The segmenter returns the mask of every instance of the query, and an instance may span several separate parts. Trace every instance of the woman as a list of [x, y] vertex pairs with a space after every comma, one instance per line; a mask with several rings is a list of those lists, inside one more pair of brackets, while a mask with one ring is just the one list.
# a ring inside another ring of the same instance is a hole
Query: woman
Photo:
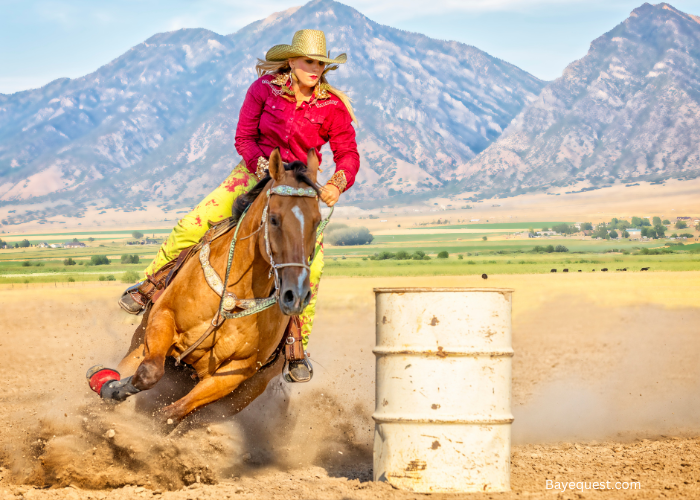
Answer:
[[[164, 265], [178, 256], [181, 251], [197, 243], [209, 228], [208, 221], [217, 222], [229, 216], [235, 199], [255, 186], [266, 174], [269, 154], [278, 147], [284, 162], [306, 161], [308, 150], [314, 148], [321, 163], [321, 147], [329, 141], [336, 167], [335, 173], [321, 191], [321, 200], [332, 207], [341, 194], [353, 185], [359, 166], [359, 157], [352, 122], [356, 120], [349, 100], [345, 94], [329, 85], [325, 75], [347, 61], [344, 53], [333, 59], [327, 51], [324, 32], [315, 30], [296, 31], [291, 45], [276, 45], [267, 52], [265, 61], [259, 59], [256, 68], [259, 77], [249, 89], [240, 112], [235, 139], [236, 150], [243, 158], [224, 182], [178, 223], [159, 250], [155, 259], [145, 271], [146, 276], [153, 276]], [[300, 318], [304, 348], [306, 348], [315, 313], [316, 296], [323, 266], [322, 237], [317, 242], [320, 251], [311, 268], [312, 299]], [[127, 289], [120, 301], [120, 306], [129, 313], [139, 314], [150, 300], [142, 294], [143, 281]]]

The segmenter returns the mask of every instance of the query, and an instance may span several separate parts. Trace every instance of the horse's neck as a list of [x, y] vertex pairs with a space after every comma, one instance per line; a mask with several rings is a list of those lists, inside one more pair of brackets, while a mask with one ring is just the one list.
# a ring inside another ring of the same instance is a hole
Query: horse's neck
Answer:
[[[234, 292], [240, 298], [266, 298], [272, 293], [273, 279], [269, 276], [270, 264], [260, 250], [265, 229], [261, 218], [267, 201], [264, 190], [251, 205], [240, 225], [236, 247], [232, 263], [228, 289], [232, 292], [232, 287], [236, 287], [238, 293]], [[228, 251], [234, 232], [231, 230], [231, 237], [227, 238], [228, 242], [224, 247]], [[226, 262], [228, 255], [226, 251]]]

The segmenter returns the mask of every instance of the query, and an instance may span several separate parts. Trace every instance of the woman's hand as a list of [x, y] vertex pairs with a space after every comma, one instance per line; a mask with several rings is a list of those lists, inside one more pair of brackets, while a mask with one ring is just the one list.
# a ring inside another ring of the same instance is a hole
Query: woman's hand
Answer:
[[340, 194], [339, 189], [335, 186], [331, 184], [326, 184], [322, 189], [320, 195], [321, 199], [327, 206], [331, 207], [338, 201]]

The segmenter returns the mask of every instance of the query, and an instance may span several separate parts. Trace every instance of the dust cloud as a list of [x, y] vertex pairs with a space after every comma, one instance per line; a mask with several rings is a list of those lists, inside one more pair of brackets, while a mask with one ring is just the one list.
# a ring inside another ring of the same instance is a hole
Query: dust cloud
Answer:
[[[700, 431], [700, 398], [696, 397], [700, 388], [700, 338], [698, 334], [700, 322], [700, 309], [671, 310], [657, 307], [616, 310], [613, 317], [603, 309], [579, 318], [588, 330], [588, 344], [576, 339], [577, 361], [567, 356], [550, 355], [562, 347], [571, 352], [569, 342], [560, 335], [549, 335], [550, 353], [545, 359], [559, 358], [560, 362], [547, 374], [541, 373], [538, 385], [524, 404], [514, 406], [513, 440], [515, 444], [611, 439], [629, 441], [638, 438], [697, 435]], [[579, 304], [577, 308], [565, 308], [570, 314], [567, 322], [558, 326], [560, 332], [581, 307], [591, 313], [590, 304]], [[539, 320], [543, 328], [551, 328], [547, 320]], [[534, 325], [525, 324], [523, 334]]]
[[[67, 299], [40, 302], [16, 301], [13, 315], [1, 315], [0, 328], [7, 351], [21, 353], [0, 367], [7, 384], [0, 396], [0, 464], [7, 469], [6, 479], [12, 483], [47, 487], [74, 486], [87, 489], [116, 488], [131, 484], [171, 491], [195, 483], [206, 484], [272, 467], [280, 469], [321, 464], [331, 468], [371, 457], [371, 399], [353, 389], [344, 376], [350, 365], [344, 350], [325, 352], [329, 339], [316, 341], [319, 353], [315, 379], [311, 383], [291, 385], [274, 379], [263, 396], [233, 419], [221, 404], [213, 403], [169, 433], [159, 425], [154, 412], [185, 394], [194, 384], [188, 373], [169, 364], [166, 377], [158, 385], [156, 390], [145, 392], [119, 405], [102, 402], [87, 386], [85, 370], [98, 362], [114, 368], [124, 353], [138, 321], [116, 310], [112, 300]], [[371, 368], [371, 359], [365, 359], [364, 367]], [[369, 369], [365, 374], [365, 382], [370, 378]], [[362, 407], [359, 400], [370, 403]]]

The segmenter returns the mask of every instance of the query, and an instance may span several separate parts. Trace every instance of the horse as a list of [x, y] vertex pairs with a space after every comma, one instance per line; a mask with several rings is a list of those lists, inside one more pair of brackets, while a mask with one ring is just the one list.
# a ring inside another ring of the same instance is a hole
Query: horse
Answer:
[[[166, 357], [174, 357], [193, 368], [199, 381], [184, 397], [159, 410], [163, 423], [176, 425], [192, 412], [228, 395], [232, 395], [235, 412], [240, 411], [264, 391], [269, 381], [283, 370], [285, 354], [280, 352], [290, 316], [300, 315], [311, 299], [309, 266], [315, 249], [317, 231], [321, 218], [316, 184], [319, 161], [313, 149], [309, 151], [306, 165], [299, 161], [286, 164], [282, 162], [279, 150], [275, 149], [270, 156], [268, 174], [250, 191], [237, 199], [233, 208], [233, 219], [238, 219], [237, 228], [211, 242], [208, 262], [220, 277], [230, 269], [230, 275], [225, 282], [222, 296], [217, 295], [205, 277], [202, 259], [190, 258], [147, 313], [141, 335], [137, 332], [130, 351], [118, 365], [118, 372], [98, 366], [87, 373], [91, 388], [105, 399], [120, 402], [135, 394], [153, 388], [164, 375]], [[226, 321], [220, 316], [226, 298], [232, 295], [238, 308], [250, 298], [275, 298], [277, 305], [249, 315], [238, 314]]]

